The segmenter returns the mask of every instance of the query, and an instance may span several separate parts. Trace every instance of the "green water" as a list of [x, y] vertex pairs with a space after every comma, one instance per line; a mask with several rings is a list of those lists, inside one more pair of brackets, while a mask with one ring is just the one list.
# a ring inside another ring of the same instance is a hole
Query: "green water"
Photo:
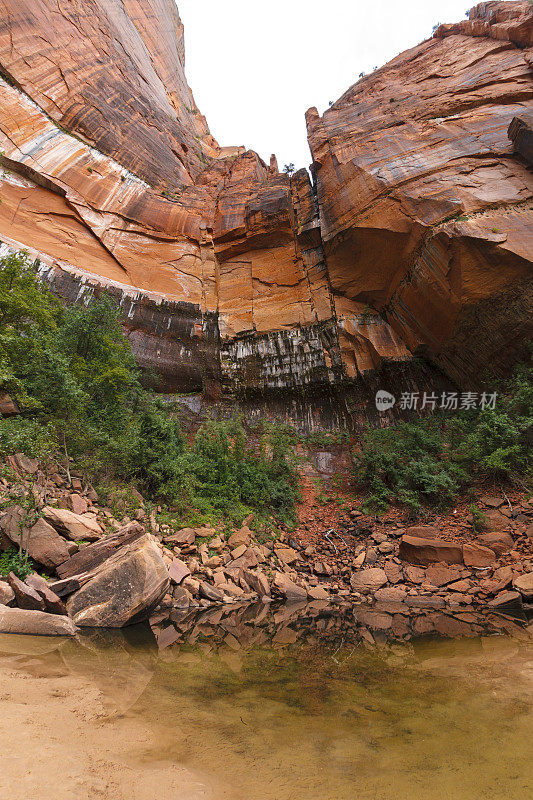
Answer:
[[[169, 637], [167, 620], [160, 623], [166, 638], [175, 638], [173, 645], [160, 649], [145, 629], [87, 635], [81, 642], [63, 642], [48, 653], [21, 655], [17, 659], [17, 669], [30, 668], [34, 674], [53, 666], [91, 681], [103, 695], [110, 725], [117, 716], [143, 720], [151, 735], [133, 754], [140, 768], [163, 759], [185, 766], [205, 780], [206, 796], [229, 800], [530, 800], [533, 797], [533, 639], [516, 629], [511, 637], [501, 635], [501, 627], [468, 615], [457, 621], [460, 638], [431, 635], [421, 638], [387, 629], [388, 620], [368, 617], [349, 626], [337, 613], [237, 615], [205, 614], [203, 618], [182, 617], [170, 620], [176, 635]], [[13, 647], [0, 642], [0, 651], [13, 658]], [[423, 615], [426, 630], [432, 615]]]

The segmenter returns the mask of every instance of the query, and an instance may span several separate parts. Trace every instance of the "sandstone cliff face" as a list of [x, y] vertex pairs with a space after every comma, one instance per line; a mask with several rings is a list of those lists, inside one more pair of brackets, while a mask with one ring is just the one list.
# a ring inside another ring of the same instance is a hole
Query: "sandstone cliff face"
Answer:
[[[414, 353], [425, 354], [460, 383], [518, 353], [528, 330], [531, 254], [531, 176], [526, 167], [527, 109], [533, 96], [530, 63], [533, 12], [528, 3], [484, 3], [460, 26], [441, 26], [434, 37], [353, 86], [321, 119], [313, 109], [307, 116], [317, 187], [313, 187], [305, 170], [289, 178], [245, 148], [219, 148], [196, 106], [185, 77], [183, 29], [173, 0], [67, 0], [59, 6], [50, 0], [29, 4], [0, 0], [0, 140], [4, 172], [0, 177], [0, 241], [11, 247], [26, 247], [41, 263], [41, 273], [57, 293], [72, 301], [105, 289], [124, 307], [127, 331], [139, 363], [160, 372], [162, 389], [207, 392], [214, 400], [229, 392], [275, 392], [305, 387], [339, 389], [350, 379], [364, 383], [354, 393], [363, 397], [383, 365], [398, 365], [398, 384], [416, 385], [416, 369], [406, 367]], [[514, 133], [511, 142], [506, 131], [515, 116]]]
[[308, 129], [318, 187], [322, 232], [330, 281], [334, 293], [378, 308], [411, 351], [428, 355], [460, 384], [476, 382], [488, 368], [508, 366], [531, 334], [531, 262], [533, 255], [533, 230], [531, 212], [533, 184], [521, 150], [515, 154], [507, 131], [513, 119], [532, 104], [531, 46], [533, 42], [533, 10], [527, 2], [497, 2], [478, 5], [464, 23], [440, 26], [433, 37], [355, 84], [320, 118], [315, 109], [308, 112]]

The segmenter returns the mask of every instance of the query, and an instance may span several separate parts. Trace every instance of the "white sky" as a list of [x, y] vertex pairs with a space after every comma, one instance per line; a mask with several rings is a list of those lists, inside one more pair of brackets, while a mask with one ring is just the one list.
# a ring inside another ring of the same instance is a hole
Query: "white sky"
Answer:
[[381, 66], [402, 51], [431, 36], [434, 24], [464, 20], [466, 10], [474, 4], [468, 0], [267, 0], [176, 0], [185, 28], [186, 62], [187, 77], [200, 110], [206, 115], [212, 133], [221, 145], [242, 145], [255, 150], [268, 162], [271, 153], [277, 153], [280, 166], [293, 161], [297, 168], [309, 165], [311, 159], [306, 138], [305, 111], [315, 105], [321, 113], [356, 81], [360, 72], [371, 72], [374, 66]]

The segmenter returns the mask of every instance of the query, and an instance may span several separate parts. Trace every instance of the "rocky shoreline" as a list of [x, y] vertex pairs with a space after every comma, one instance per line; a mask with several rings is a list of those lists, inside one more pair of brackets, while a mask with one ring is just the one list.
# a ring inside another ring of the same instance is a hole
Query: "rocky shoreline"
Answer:
[[426, 610], [455, 615], [471, 612], [500, 613], [527, 625], [533, 610], [533, 503], [523, 499], [516, 508], [499, 496], [482, 498], [484, 532], [442, 531], [434, 524], [403, 527], [392, 519], [376, 520], [353, 508], [342, 531], [325, 529], [319, 543], [305, 543], [305, 526], [293, 534], [283, 532], [275, 539], [260, 543], [247, 523], [230, 533], [206, 527], [178, 529], [158, 522], [157, 509], [148, 512], [139, 494], [135, 519], [116, 519], [110, 509], [101, 505], [93, 488], [74, 475], [62, 476], [57, 465], [44, 466], [20, 453], [7, 459], [11, 480], [0, 478], [2, 508], [0, 524], [2, 550], [22, 546], [38, 569], [22, 580], [12, 572], [0, 581], [0, 632], [74, 636], [79, 628], [102, 627], [118, 628], [148, 620], [158, 636], [168, 614], [196, 613], [214, 607], [280, 604], [329, 604], [340, 610], [363, 605], [384, 615], [399, 614], [407, 618]]

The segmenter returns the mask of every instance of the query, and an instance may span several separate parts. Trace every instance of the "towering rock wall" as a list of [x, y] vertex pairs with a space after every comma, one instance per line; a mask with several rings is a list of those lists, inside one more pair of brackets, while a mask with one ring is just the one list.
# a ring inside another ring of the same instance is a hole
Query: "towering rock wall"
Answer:
[[25, 247], [41, 261], [41, 273], [59, 295], [73, 301], [105, 288], [125, 308], [126, 328], [139, 364], [159, 371], [162, 389], [205, 392], [215, 399], [237, 392], [280, 398], [280, 390], [338, 391], [356, 381], [355, 395], [363, 397], [384, 365], [397, 365], [397, 391], [417, 384], [413, 353], [425, 354], [462, 384], [482, 369], [517, 355], [527, 334], [531, 255], [531, 177], [523, 157], [524, 135], [520, 125], [513, 144], [506, 136], [510, 122], [531, 104], [530, 46], [533, 13], [528, 3], [486, 3], [475, 9], [469, 22], [441, 27], [434, 37], [356, 84], [321, 119], [315, 109], [307, 114], [316, 183], [313, 187], [305, 170], [290, 178], [242, 147], [221, 148], [212, 137], [186, 82], [183, 29], [173, 0], [31, 0], [0, 0], [0, 140], [4, 173], [0, 178], [0, 241], [12, 247]]
[[439, 27], [433, 38], [406, 52], [354, 85], [320, 118], [315, 108], [308, 112], [308, 130], [318, 188], [322, 235], [332, 290], [339, 297], [367, 303], [381, 312], [411, 351], [427, 355], [462, 385], [475, 384], [488, 372], [505, 368], [519, 355], [532, 331], [531, 261], [533, 256], [532, 176], [521, 150], [515, 153], [507, 132], [514, 118], [532, 105], [533, 8], [526, 2], [491, 2], [474, 7], [467, 22]]

